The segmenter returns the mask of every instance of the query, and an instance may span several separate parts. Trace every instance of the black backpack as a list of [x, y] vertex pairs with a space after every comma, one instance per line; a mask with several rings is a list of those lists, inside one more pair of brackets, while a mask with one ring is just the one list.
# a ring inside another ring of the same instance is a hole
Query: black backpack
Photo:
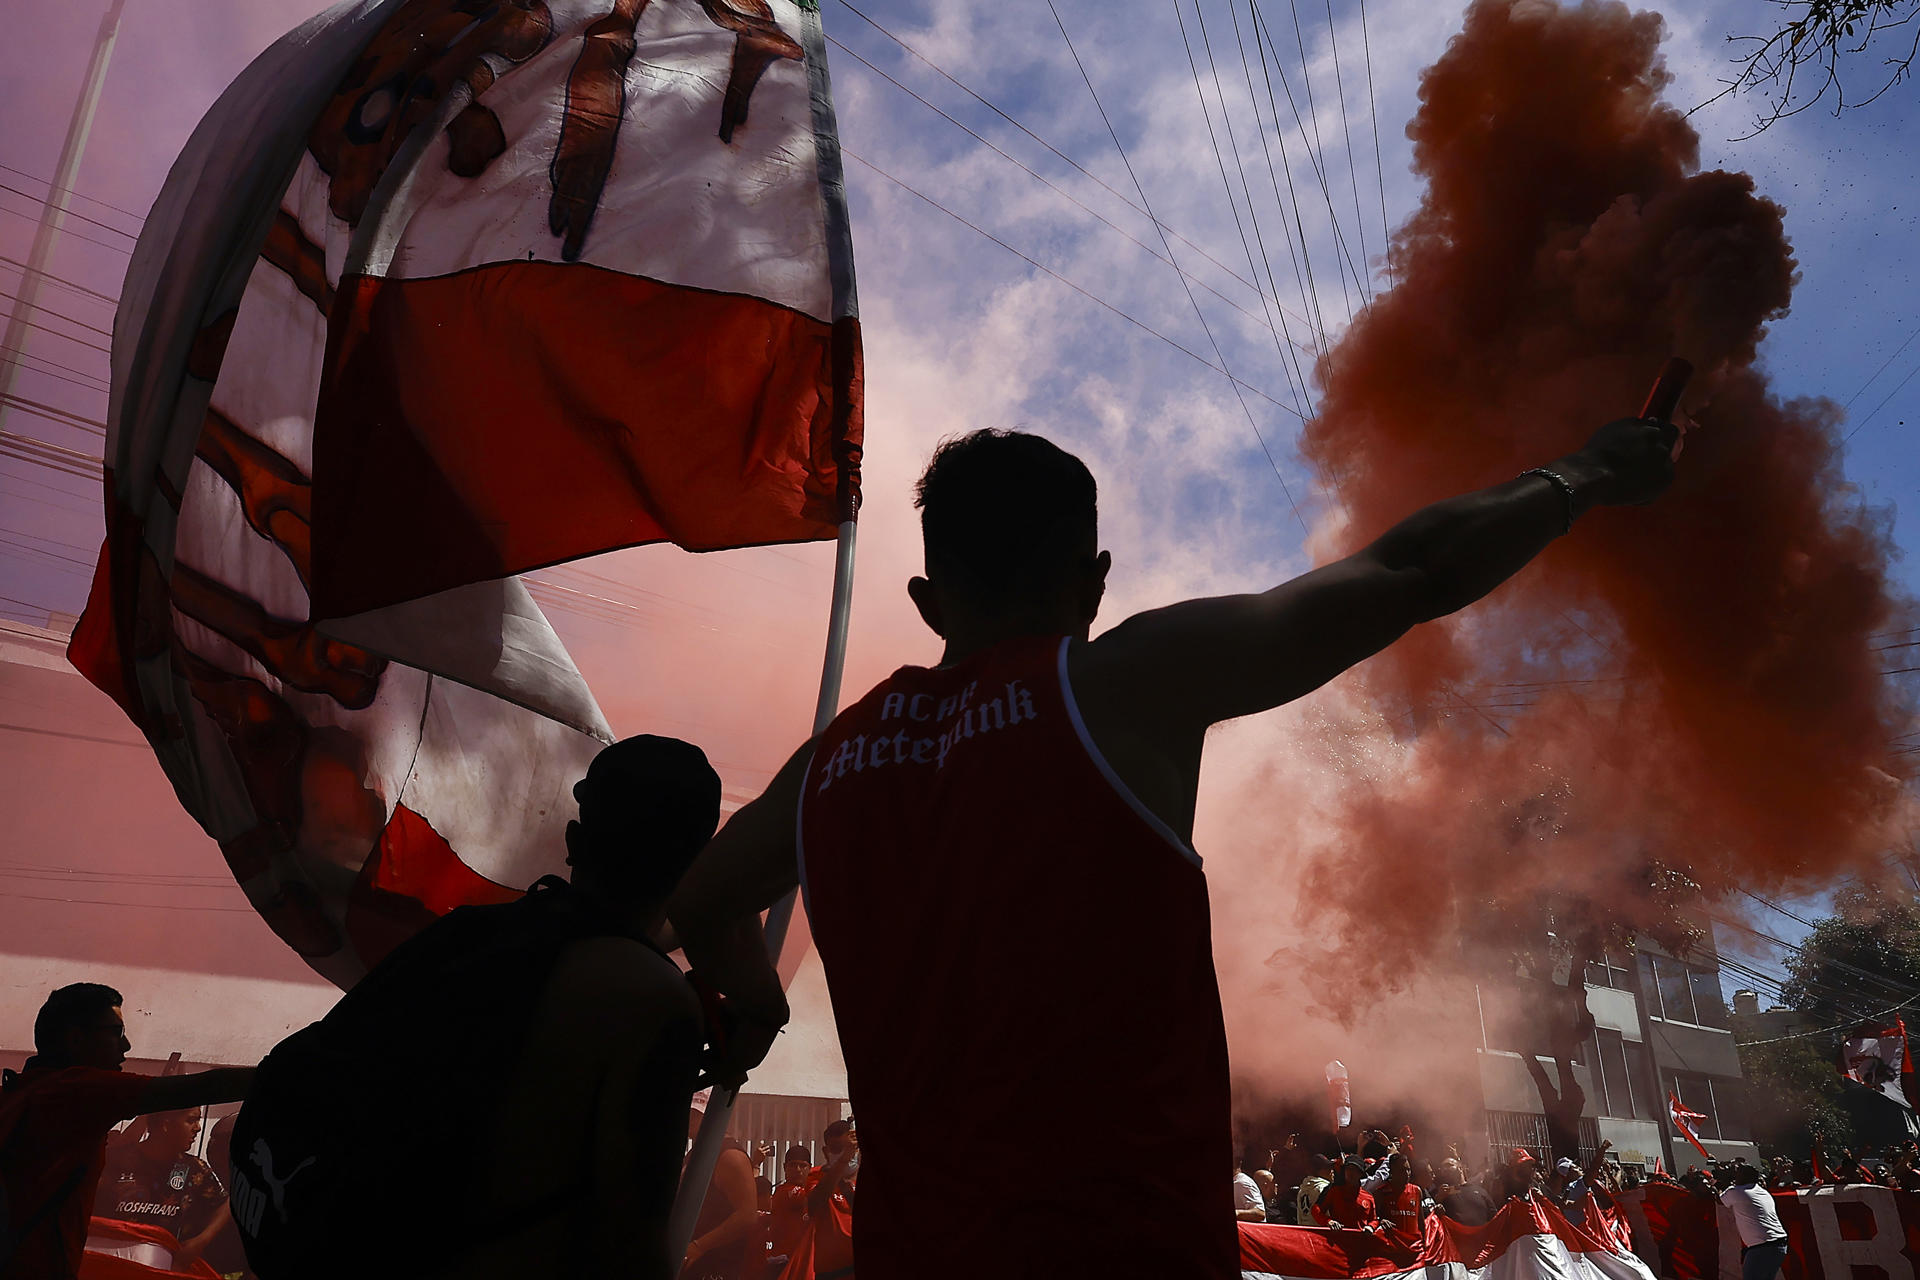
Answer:
[[564, 950], [574, 941], [625, 933], [620, 924], [557, 878], [548, 877], [513, 904], [459, 908], [395, 950], [323, 1018], [280, 1042], [262, 1062], [232, 1131], [230, 1207], [250, 1267], [263, 1280], [339, 1280], [343, 1276], [420, 1275], [442, 1270], [461, 1247], [475, 1247], [512, 1225], [475, 1221], [485, 1158], [482, 1122], [491, 1112], [499, 1077], [487, 1065], [512, 1063], [545, 983]]

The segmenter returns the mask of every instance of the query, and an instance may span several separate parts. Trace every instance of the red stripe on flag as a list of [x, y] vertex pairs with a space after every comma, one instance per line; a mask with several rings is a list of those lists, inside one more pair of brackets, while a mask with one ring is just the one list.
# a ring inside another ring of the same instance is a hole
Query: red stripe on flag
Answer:
[[394, 948], [444, 914], [460, 906], [502, 903], [518, 898], [522, 891], [495, 883], [467, 866], [429, 821], [405, 805], [396, 805], [373, 851], [362, 868], [348, 898], [346, 927], [356, 953], [370, 970]]
[[584, 264], [510, 262], [427, 280], [351, 278], [342, 284], [334, 310], [315, 434], [312, 591], [315, 617], [345, 616], [461, 585], [623, 546], [667, 540], [692, 550], [831, 538], [857, 500], [862, 374], [857, 320], [831, 325], [763, 300], [673, 286]]

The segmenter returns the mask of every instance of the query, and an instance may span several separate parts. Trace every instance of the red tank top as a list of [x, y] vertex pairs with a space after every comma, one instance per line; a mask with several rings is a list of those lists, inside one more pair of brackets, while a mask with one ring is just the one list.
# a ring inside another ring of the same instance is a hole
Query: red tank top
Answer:
[[[1196, 855], [1128, 792], [1090, 742], [1066, 678], [1067, 640], [1054, 637], [1011, 640], [944, 669], [902, 668], [837, 718], [818, 741], [799, 805], [801, 874], [811, 926], [829, 983], [863, 1154], [853, 1240], [860, 1279], [1085, 1274], [1237, 1278], [1238, 1246], [1228, 1169], [1231, 1150], [1227, 1049], [1213, 964], [1206, 884]], [[1089, 1142], [1102, 1154], [1091, 1162], [1077, 1157]]]

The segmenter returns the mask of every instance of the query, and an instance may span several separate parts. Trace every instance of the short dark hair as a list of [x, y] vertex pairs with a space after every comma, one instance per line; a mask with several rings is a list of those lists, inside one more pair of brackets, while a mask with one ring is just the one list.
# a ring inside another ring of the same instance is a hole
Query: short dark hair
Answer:
[[1324, 1154], [1315, 1154], [1312, 1159], [1312, 1169], [1317, 1173], [1324, 1170], [1331, 1170], [1333, 1163], [1331, 1159]]
[[786, 1151], [783, 1158], [783, 1166], [792, 1164], [797, 1161], [811, 1165], [812, 1161], [812, 1155], [808, 1148], [802, 1145], [795, 1144], [790, 1146]]
[[569, 829], [569, 864], [583, 869], [622, 896], [648, 902], [665, 899], [718, 827], [722, 783], [701, 748], [677, 739], [639, 734], [601, 749], [573, 791], [579, 805], [580, 821]]
[[1052, 580], [1097, 528], [1097, 485], [1084, 462], [1042, 437], [1024, 432], [988, 428], [942, 441], [915, 488], [915, 505], [920, 511], [928, 572], [953, 580], [966, 593], [991, 599], [1021, 596]]
[[49, 1054], [57, 1051], [61, 1041], [69, 1032], [83, 1028], [88, 1023], [125, 1002], [121, 993], [106, 985], [94, 983], [77, 983], [53, 990], [37, 1013], [33, 1029], [36, 1053]]
[[841, 1119], [828, 1123], [823, 1132], [823, 1143], [829, 1143], [845, 1135], [856, 1127], [850, 1119]]

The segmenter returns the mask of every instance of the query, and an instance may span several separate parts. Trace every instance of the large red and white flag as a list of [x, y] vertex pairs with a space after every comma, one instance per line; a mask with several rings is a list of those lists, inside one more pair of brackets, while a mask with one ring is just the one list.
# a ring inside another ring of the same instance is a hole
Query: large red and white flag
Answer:
[[1628, 1231], [1615, 1209], [1602, 1210], [1590, 1196], [1586, 1203], [1587, 1227], [1571, 1222], [1558, 1209], [1538, 1198], [1508, 1200], [1489, 1224], [1474, 1229], [1437, 1215], [1427, 1216], [1422, 1240], [1410, 1244], [1390, 1233], [1359, 1230], [1330, 1230], [1245, 1223], [1239, 1225], [1242, 1280], [1428, 1280], [1439, 1275], [1483, 1280], [1654, 1280], [1652, 1272], [1621, 1238]]
[[1913, 1068], [1903, 1018], [1890, 1025], [1866, 1024], [1855, 1030], [1843, 1043], [1839, 1052], [1839, 1070], [1842, 1075], [1860, 1084], [1878, 1091], [1903, 1106], [1912, 1107], [1904, 1085]]
[[70, 656], [145, 732], [187, 809], [219, 843], [235, 876], [273, 929], [324, 975], [346, 985], [419, 926], [458, 904], [505, 899], [561, 865], [570, 787], [610, 731], [593, 696], [515, 572], [615, 547], [667, 539], [693, 550], [831, 537], [856, 507], [862, 388], [851, 257], [817, 11], [780, 0], [349, 0], [278, 41], [227, 89], [176, 161], [130, 264], [113, 339], [105, 550]]

